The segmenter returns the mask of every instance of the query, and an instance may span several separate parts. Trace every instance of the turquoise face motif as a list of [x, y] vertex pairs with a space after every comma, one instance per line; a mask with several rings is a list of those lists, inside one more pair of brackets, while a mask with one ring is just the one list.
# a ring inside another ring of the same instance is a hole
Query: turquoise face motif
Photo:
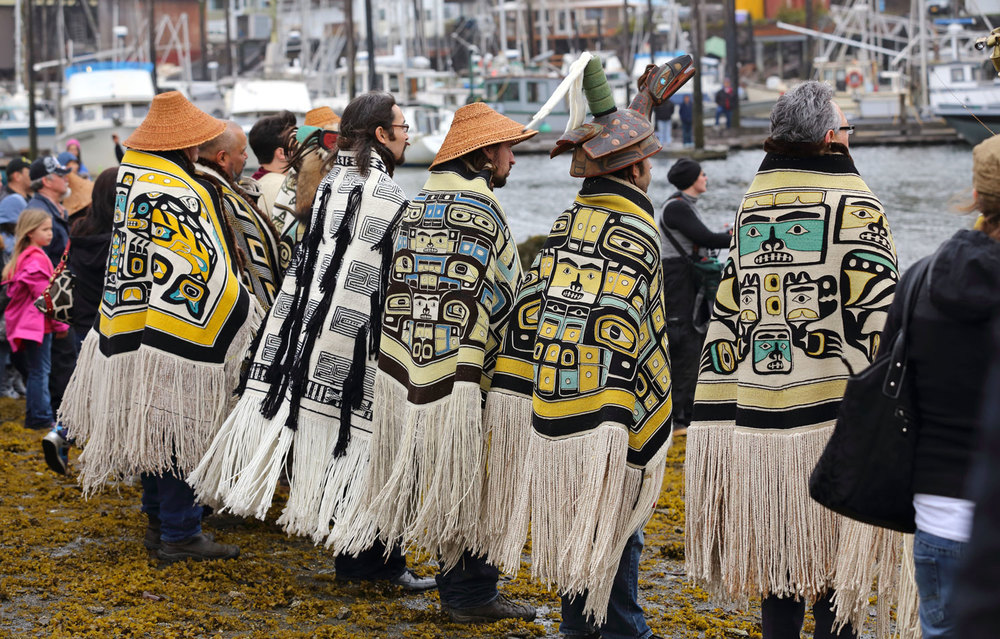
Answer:
[[753, 367], [755, 372], [759, 374], [789, 374], [792, 368], [790, 332], [787, 328], [779, 326], [766, 326], [760, 328], [753, 336]]
[[780, 266], [795, 266], [822, 262], [825, 245], [827, 219], [825, 206], [790, 209], [769, 209], [753, 211], [745, 214], [739, 222], [738, 239], [738, 251], [742, 268], [756, 268]]

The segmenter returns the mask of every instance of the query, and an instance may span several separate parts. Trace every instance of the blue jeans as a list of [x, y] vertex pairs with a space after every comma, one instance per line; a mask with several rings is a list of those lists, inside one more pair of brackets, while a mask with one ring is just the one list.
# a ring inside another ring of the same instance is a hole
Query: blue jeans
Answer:
[[955, 619], [952, 609], [951, 597], [955, 581], [955, 574], [966, 546], [965, 543], [939, 537], [918, 529], [914, 538], [914, 550], [915, 578], [920, 596], [919, 611], [919, 618], [924, 639], [947, 639], [955, 636]]
[[472, 608], [488, 604], [498, 597], [497, 583], [499, 576], [499, 571], [482, 557], [474, 556], [468, 549], [453, 569], [435, 576], [442, 605], [454, 609]]
[[682, 127], [683, 145], [688, 146], [693, 145], [693, 120], [688, 122], [682, 122]]
[[658, 139], [663, 147], [669, 147], [672, 143], [672, 122], [669, 120], [656, 120], [656, 134]]
[[338, 554], [335, 558], [335, 564], [336, 576], [341, 579], [362, 580], [389, 580], [394, 579], [402, 574], [406, 568], [406, 560], [398, 546], [394, 546], [387, 557], [385, 554], [387, 546], [380, 540], [376, 540], [371, 547], [359, 553], [357, 557], [346, 554]]
[[[644, 542], [643, 531], [640, 529], [629, 538], [623, 551], [613, 583], [607, 610], [607, 619], [600, 629], [601, 639], [646, 639], [653, 634], [645, 621], [643, 611], [638, 602], [638, 583], [639, 561]], [[592, 635], [597, 630], [589, 618], [584, 615], [584, 596], [578, 596], [572, 599], [562, 595], [562, 621], [559, 627], [559, 632], [568, 637]]]
[[41, 343], [22, 341], [21, 345], [24, 353], [27, 371], [26, 388], [26, 411], [25, 426], [29, 428], [50, 427], [53, 421], [53, 413], [49, 390], [50, 362], [50, 353], [52, 338], [52, 334], [46, 334]]
[[143, 473], [140, 477], [143, 490], [142, 499], [142, 511], [148, 515], [151, 525], [159, 520], [162, 542], [177, 542], [200, 533], [203, 508], [195, 502], [194, 491], [185, 481], [170, 473], [155, 475]]
[[724, 115], [726, 123], [726, 128], [731, 128], [731, 110], [720, 107], [722, 106], [717, 106], [715, 116], [715, 125], [718, 126], [720, 121], [720, 116]]

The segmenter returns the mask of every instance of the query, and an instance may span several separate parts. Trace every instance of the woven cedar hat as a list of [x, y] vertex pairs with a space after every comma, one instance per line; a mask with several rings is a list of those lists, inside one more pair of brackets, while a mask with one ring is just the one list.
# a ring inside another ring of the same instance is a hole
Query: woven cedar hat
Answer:
[[70, 196], [61, 202], [67, 210], [70, 216], [88, 206], [92, 203], [92, 192], [94, 187], [94, 183], [87, 179], [81, 177], [75, 173], [69, 173], [67, 177], [71, 191]]
[[125, 140], [124, 145], [129, 148], [144, 151], [163, 151], [178, 150], [198, 146], [222, 134], [227, 126], [224, 121], [215, 118], [196, 107], [178, 91], [172, 91], [154, 96], [148, 115], [135, 131]]
[[504, 142], [519, 143], [536, 135], [538, 131], [525, 129], [523, 125], [495, 111], [485, 103], [478, 102], [463, 106], [455, 112], [452, 123], [441, 147], [430, 166], [432, 168], [439, 164], [452, 160], [480, 148]]
[[304, 123], [305, 126], [315, 127], [330, 130], [338, 130], [341, 119], [329, 106], [322, 106], [311, 110], [306, 113]]
[[682, 55], [659, 67], [649, 65], [638, 81], [639, 92], [627, 109], [618, 109], [615, 105], [600, 59], [595, 57], [588, 62], [583, 74], [583, 86], [593, 120], [563, 134], [550, 153], [550, 158], [570, 149], [574, 152], [569, 174], [575, 177], [593, 177], [608, 174], [638, 163], [660, 151], [662, 147], [655, 135], [650, 118], [652, 107], [667, 99], [695, 74], [690, 56]]

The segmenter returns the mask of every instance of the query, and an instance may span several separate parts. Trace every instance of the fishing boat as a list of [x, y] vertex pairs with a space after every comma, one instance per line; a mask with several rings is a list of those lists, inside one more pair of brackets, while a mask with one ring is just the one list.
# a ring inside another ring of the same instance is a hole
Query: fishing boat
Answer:
[[136, 129], [146, 116], [155, 93], [151, 72], [153, 67], [148, 63], [119, 62], [115, 63], [87, 63], [73, 65], [65, 69], [66, 91], [62, 104], [63, 129], [57, 137], [59, 150], [65, 149], [66, 142], [71, 139], [79, 140], [81, 149], [81, 158], [94, 176], [102, 170], [118, 164], [112, 135], [117, 135], [122, 142]]
[[[30, 147], [29, 126], [28, 96], [22, 91], [17, 93], [0, 97], [0, 154], [13, 155], [24, 153]], [[37, 142], [40, 151], [54, 150], [56, 142], [56, 120], [53, 110], [44, 103], [36, 103], [36, 120]]]
[[405, 152], [406, 166], [425, 166], [430, 165], [440, 149], [452, 121], [453, 113], [450, 109], [446, 109], [436, 105], [404, 104], [400, 106], [405, 120], [409, 125], [409, 145]]

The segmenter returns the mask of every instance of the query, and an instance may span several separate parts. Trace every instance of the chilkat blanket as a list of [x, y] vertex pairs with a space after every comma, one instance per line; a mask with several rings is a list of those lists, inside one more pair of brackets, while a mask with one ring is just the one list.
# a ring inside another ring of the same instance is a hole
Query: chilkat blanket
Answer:
[[118, 172], [113, 232], [98, 325], [85, 340], [59, 416], [82, 446], [80, 483], [88, 494], [110, 479], [147, 472], [156, 474], [175, 469], [185, 475], [198, 463], [229, 410], [232, 389], [237, 385], [240, 367], [263, 312], [236, 272], [233, 233], [221, 213], [219, 192], [207, 181], [192, 176], [183, 168], [186, 162], [177, 152], [153, 153], [128, 150]]
[[348, 524], [363, 507], [365, 469], [368, 463], [379, 325], [395, 221], [406, 201], [402, 190], [391, 178], [378, 154], [372, 154], [366, 176], [361, 176], [354, 153], [340, 151], [332, 170], [319, 185], [308, 231], [283, 282], [277, 301], [258, 337], [240, 399], [190, 480], [200, 498], [239, 514], [265, 517], [290, 450], [294, 445], [288, 502], [278, 522], [287, 532], [325, 541], [338, 552]]
[[[488, 174], [470, 175], [458, 160], [436, 168], [403, 214], [389, 276], [375, 391], [375, 414], [368, 490], [369, 516], [377, 523], [357, 526], [358, 531], [378, 529], [385, 542], [422, 546], [441, 558], [448, 570], [466, 549], [474, 549], [480, 525], [480, 503], [487, 439], [483, 430], [482, 407], [513, 305], [514, 292], [521, 275], [517, 252], [504, 213], [487, 182]], [[354, 549], [367, 548], [371, 540], [360, 535]]]
[[613, 177], [586, 178], [572, 207], [560, 215], [520, 289], [488, 399], [485, 422], [492, 434], [481, 543], [489, 557], [510, 571], [517, 571], [530, 521], [533, 575], [567, 595], [587, 594], [585, 610], [600, 624], [605, 618], [613, 578], [627, 539], [648, 520], [660, 491], [666, 451], [670, 443], [671, 387], [658, 239], [650, 198], [635, 186]]
[[864, 369], [873, 360], [898, 277], [895, 249], [884, 208], [862, 179], [848, 154], [832, 153], [809, 157], [790, 157], [773, 152], [767, 154], [738, 210], [733, 244], [723, 273], [703, 352], [692, 425], [688, 430], [686, 468], [686, 561], [688, 573], [711, 589], [739, 600], [767, 593], [814, 598], [835, 587], [839, 618], [862, 622], [878, 559], [882, 592], [891, 587], [895, 537], [841, 517], [813, 502], [808, 495], [808, 478], [830, 435], [848, 376]]

